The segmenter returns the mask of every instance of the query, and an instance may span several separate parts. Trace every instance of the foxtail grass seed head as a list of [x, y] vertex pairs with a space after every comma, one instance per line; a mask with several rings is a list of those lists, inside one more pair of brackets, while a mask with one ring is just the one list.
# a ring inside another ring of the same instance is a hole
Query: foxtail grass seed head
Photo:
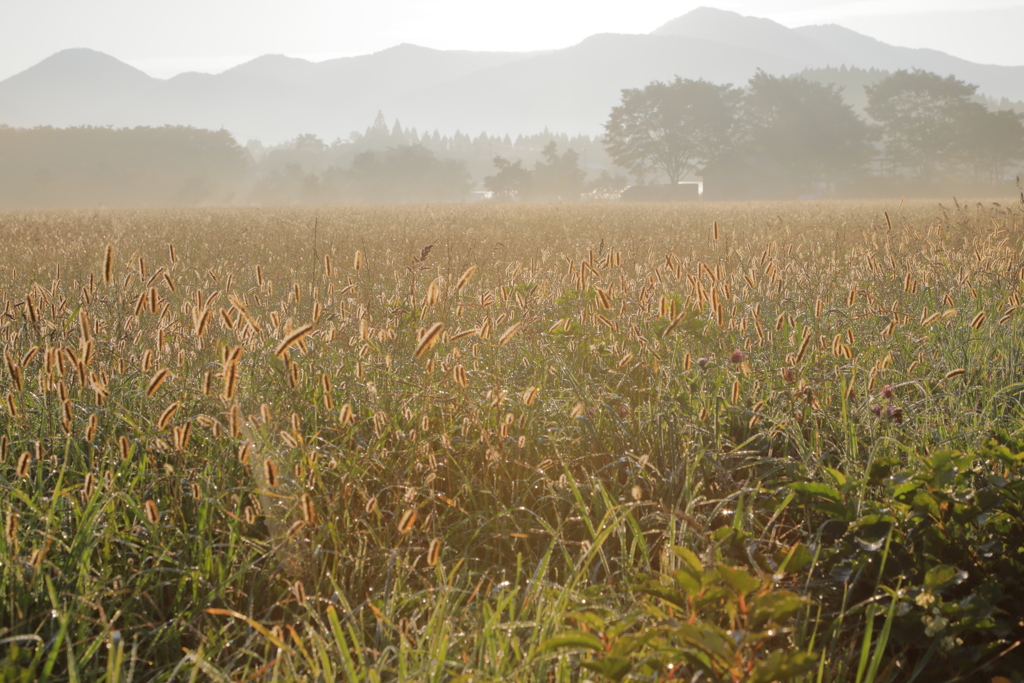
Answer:
[[798, 364], [801, 363], [807, 352], [809, 348], [809, 345], [811, 340], [811, 336], [805, 336], [803, 339], [798, 351], [794, 360], [794, 364]]
[[151, 378], [146, 390], [146, 396], [151, 397], [154, 395], [170, 374], [169, 368], [162, 368]]
[[91, 472], [87, 472], [83, 482], [83, 486], [81, 494], [84, 501], [87, 502], [92, 498], [96, 485], [96, 476]]
[[461, 365], [455, 365], [452, 369], [452, 376], [454, 381], [463, 389], [468, 388], [468, 381], [465, 367]]
[[111, 244], [107, 244], [105, 249], [104, 266], [104, 283], [108, 285], [112, 284], [113, 280], [114, 259], [113, 254], [113, 247]]
[[398, 530], [400, 534], [408, 534], [413, 528], [417, 519], [417, 513], [415, 508], [408, 508], [403, 514], [398, 523]]
[[464, 271], [458, 280], [456, 286], [457, 293], [461, 293], [463, 289], [467, 286], [474, 276], [477, 270], [477, 265], [471, 265]]
[[354, 270], [359, 271], [361, 270], [364, 264], [364, 259], [362, 251], [358, 250], [354, 253], [353, 266]]
[[232, 438], [239, 438], [241, 432], [243, 419], [240, 406], [236, 403], [231, 406], [228, 412], [229, 432]]
[[144, 504], [145, 514], [148, 522], [152, 525], [156, 526], [160, 520], [160, 512], [158, 507], [154, 500], [150, 499], [147, 499]]
[[686, 314], [685, 310], [674, 317], [670, 323], [665, 328], [661, 335], [663, 338], [667, 336], [672, 333], [683, 320]]
[[131, 454], [131, 444], [127, 436], [121, 434], [118, 438], [118, 448], [122, 460], [128, 460]]
[[157, 426], [160, 431], [165, 430], [172, 420], [179, 408], [179, 402], [175, 401], [168, 405], [161, 414], [158, 419]]
[[316, 511], [311, 496], [307, 493], [303, 493], [300, 497], [300, 506], [303, 518], [307, 525], [313, 525], [316, 521]]
[[958, 368], [947, 372], [944, 376], [943, 380], [948, 380], [966, 374], [966, 369], [962, 368]]
[[30, 468], [33, 458], [32, 453], [28, 451], [23, 451], [18, 460], [16, 468], [16, 473], [19, 478], [28, 478]]
[[282, 340], [275, 350], [274, 355], [279, 359], [283, 358], [290, 348], [301, 341], [312, 332], [314, 326], [311, 324], [306, 324], [293, 331]]
[[6, 541], [13, 544], [17, 541], [18, 531], [18, 526], [19, 514], [8, 511], [5, 516], [4, 535]]
[[83, 341], [86, 342], [90, 341], [92, 337], [91, 322], [87, 311], [83, 308], [79, 310], [78, 318], [80, 334]]
[[278, 480], [278, 474], [277, 467], [273, 460], [268, 457], [263, 462], [263, 468], [264, 478], [268, 487], [272, 488], [277, 486]]
[[230, 401], [234, 399], [237, 390], [238, 382], [238, 363], [231, 363], [227, 364], [223, 372], [223, 387], [221, 395], [224, 400]]
[[440, 336], [444, 328], [443, 322], [435, 322], [422, 334], [417, 347], [413, 355], [414, 359], [418, 359], [426, 353], [434, 344]]
[[426, 561], [428, 566], [433, 567], [437, 565], [439, 561], [440, 554], [442, 547], [442, 540], [436, 537], [431, 539], [427, 550]]
[[520, 321], [507, 328], [500, 336], [497, 341], [498, 347], [503, 346], [517, 334], [521, 329], [524, 323]]

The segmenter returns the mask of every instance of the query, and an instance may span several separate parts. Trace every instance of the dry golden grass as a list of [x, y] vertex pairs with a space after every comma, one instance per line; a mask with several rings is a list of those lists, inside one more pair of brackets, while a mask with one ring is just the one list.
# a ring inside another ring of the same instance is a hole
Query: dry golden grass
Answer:
[[[25, 213], [0, 215], [7, 241], [0, 245], [0, 467], [4, 467], [5, 566], [36, 567], [53, 581], [86, 568], [85, 590], [60, 582], [58, 603], [103, 605], [104, 614], [127, 613], [122, 627], [165, 664], [217, 643], [218, 666], [261, 672], [272, 623], [288, 633], [288, 657], [325, 632], [323, 605], [348, 605], [344, 633], [369, 658], [425, 635], [427, 619], [408, 606], [456, 583], [466, 604], [451, 646], [486, 670], [473, 639], [476, 604], [496, 600], [503, 580], [532, 596], [535, 583], [595, 590], [665, 566], [667, 547], [683, 543], [715, 553], [709, 534], [742, 495], [752, 511], [742, 521], [765, 556], [810, 535], [797, 513], [760, 514], [772, 484], [796, 474], [813, 479], [864, 469], [867, 444], [887, 444], [910, 432], [919, 445], [958, 443], [991, 429], [1017, 410], [1006, 387], [1018, 383], [1024, 211], [990, 202], [946, 207], [934, 203], [648, 206], [449, 206], [386, 208]], [[10, 572], [2, 577], [17, 635], [51, 628], [53, 606], [41, 574]], [[83, 606], [77, 643], [111, 637], [112, 627]], [[627, 509], [636, 523], [601, 537], [601, 521]], [[177, 634], [203, 630], [199, 641], [146, 632], [153, 623], [173, 623]], [[261, 641], [228, 652], [250, 625]], [[210, 618], [245, 613], [236, 629]], [[532, 615], [550, 626], [563, 616]]]

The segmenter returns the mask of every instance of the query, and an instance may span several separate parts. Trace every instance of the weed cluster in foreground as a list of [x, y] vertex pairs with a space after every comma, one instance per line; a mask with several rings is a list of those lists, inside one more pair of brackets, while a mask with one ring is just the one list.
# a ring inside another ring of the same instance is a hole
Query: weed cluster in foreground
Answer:
[[746, 681], [1023, 680], [1020, 571], [1024, 568], [1021, 316], [1024, 214], [1019, 206], [969, 205], [532, 206], [28, 213], [0, 215], [6, 241], [0, 247], [0, 517], [0, 678], [59, 680], [581, 680], [584, 672], [612, 679]]

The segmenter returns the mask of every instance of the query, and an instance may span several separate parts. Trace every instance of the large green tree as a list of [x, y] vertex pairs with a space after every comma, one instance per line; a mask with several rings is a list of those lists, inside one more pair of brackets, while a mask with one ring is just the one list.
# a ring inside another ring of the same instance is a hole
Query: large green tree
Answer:
[[542, 151], [543, 160], [536, 162], [533, 175], [533, 188], [535, 197], [542, 199], [556, 199], [568, 201], [579, 200], [584, 188], [586, 173], [578, 165], [579, 156], [574, 150], [569, 149], [559, 156], [556, 141], [550, 141]]
[[883, 126], [885, 142], [885, 158], [893, 172], [905, 171], [927, 184], [931, 183], [939, 171], [953, 168], [962, 158], [961, 137], [968, 129], [969, 123], [982, 117], [985, 108], [971, 100], [978, 88], [952, 76], [944, 77], [919, 70], [899, 70], [873, 86], [866, 88], [868, 99], [867, 114]]
[[676, 79], [668, 83], [654, 81], [642, 89], [626, 89], [622, 91], [621, 104], [613, 108], [605, 127], [604, 144], [616, 164], [628, 169], [640, 179], [653, 174], [662, 173], [670, 184], [675, 184], [690, 173], [700, 170], [731, 147], [742, 92], [729, 85], [716, 85], [703, 80]]
[[495, 175], [484, 177], [484, 185], [487, 190], [493, 193], [496, 198], [507, 199], [524, 198], [529, 194], [532, 183], [532, 172], [528, 169], [522, 167], [522, 160], [512, 162], [500, 156], [496, 156], [493, 162], [498, 171]]
[[799, 178], [819, 178], [830, 181], [859, 174], [870, 161], [874, 153], [870, 128], [843, 99], [841, 90], [833, 86], [809, 81], [799, 76], [779, 77], [769, 75], [760, 70], [750, 79], [743, 101], [743, 121], [745, 125], [746, 145], [753, 151], [781, 165], [791, 176]]
[[1007, 175], [1012, 176], [1021, 170], [1019, 164], [1024, 161], [1024, 115], [1008, 110], [991, 112], [977, 107], [966, 118], [965, 130], [959, 137], [959, 156], [967, 170], [971, 173], [976, 181], [985, 181], [997, 183]]

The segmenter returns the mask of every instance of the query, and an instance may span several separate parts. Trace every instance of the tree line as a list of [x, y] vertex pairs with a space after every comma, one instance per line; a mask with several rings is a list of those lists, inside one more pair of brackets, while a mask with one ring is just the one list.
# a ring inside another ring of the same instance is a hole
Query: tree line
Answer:
[[874, 179], [924, 191], [946, 182], [998, 185], [1024, 161], [1024, 116], [1011, 110], [991, 111], [975, 100], [977, 86], [927, 72], [900, 70], [865, 88], [867, 121], [856, 114], [839, 87], [796, 76], [776, 77], [760, 71], [751, 78], [745, 89], [680, 78], [623, 91], [620, 104], [613, 108], [605, 125], [604, 142], [615, 162], [641, 181], [652, 180], [674, 184], [687, 177], [702, 175], [706, 190], [727, 199], [729, 194], [787, 196], [815, 187], [830, 193], [841, 183], [868, 184]]
[[94, 127], [18, 129], [0, 125], [0, 206], [14, 208], [63, 206], [188, 205], [203, 203], [230, 203], [236, 200], [239, 186], [247, 172], [248, 155], [226, 131], [213, 131], [177, 126], [125, 129]]
[[213, 204], [246, 204], [281, 205], [301, 203], [417, 202], [465, 201], [479, 185], [497, 154], [529, 161], [543, 159], [544, 147], [573, 148], [572, 158], [584, 165], [613, 165], [598, 139], [547, 132], [511, 138], [507, 135], [418, 134], [415, 129], [404, 129], [397, 120], [390, 127], [380, 113], [368, 129], [328, 144], [311, 134], [269, 148], [254, 140], [241, 147], [227, 131], [211, 131], [182, 126], [122, 128], [90, 127], [19, 129], [0, 125], [0, 208], [37, 208], [79, 206], [163, 206]]
[[[527, 136], [422, 133], [387, 123], [382, 113], [363, 131], [329, 143], [309, 134], [270, 148], [254, 140], [241, 147], [228, 132], [177, 126], [123, 129], [89, 127], [16, 129], [0, 125], [0, 207], [331, 203], [463, 201], [480, 187], [497, 200], [556, 201], [615, 197], [627, 184], [674, 185], [684, 179], [703, 179], [706, 199], [784, 198], [802, 196], [935, 193], [950, 185], [997, 188], [1016, 173], [1024, 159], [1024, 116], [1010, 109], [994, 110], [979, 99], [976, 86], [922, 71], [868, 72], [835, 70], [781, 78], [758, 71], [743, 88], [682, 79], [625, 90], [605, 123], [603, 137], [545, 132]], [[855, 85], [857, 98], [826, 79], [836, 75]]]

